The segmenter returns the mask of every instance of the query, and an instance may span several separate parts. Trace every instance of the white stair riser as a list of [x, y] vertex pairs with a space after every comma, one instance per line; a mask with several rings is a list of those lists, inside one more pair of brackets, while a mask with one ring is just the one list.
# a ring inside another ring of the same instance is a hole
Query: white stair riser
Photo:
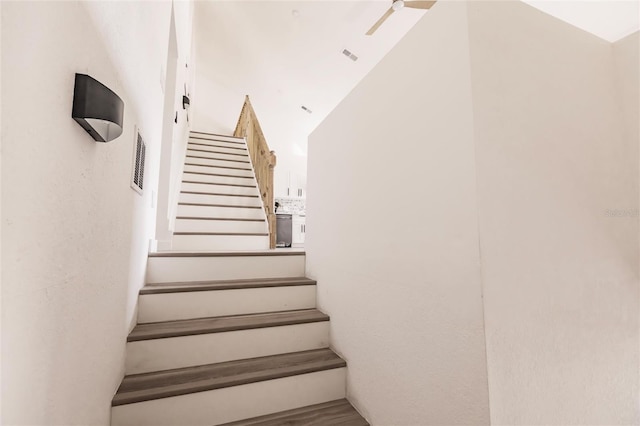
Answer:
[[[222, 185], [199, 183], [185, 183], [183, 182], [181, 186], [181, 190], [184, 191], [206, 192], [215, 193], [234, 194], [241, 195], [259, 195], [258, 189], [255, 187], [242, 187]], [[189, 178], [184, 180], [190, 180]]]
[[[188, 144], [187, 149], [206, 154], [207, 153], [203, 151], [216, 151], [223, 152], [231, 154], [248, 154], [248, 150], [244, 146], [229, 143], [219, 142], [215, 142], [203, 141], [208, 145], [200, 144], [194, 140]], [[201, 155], [199, 154], [193, 154], [196, 155]]]
[[243, 177], [254, 177], [253, 170], [251, 169], [246, 169], [240, 164], [241, 167], [236, 167], [233, 165], [222, 165], [206, 159], [187, 158], [184, 170], [196, 171], [220, 174], [226, 174]]
[[268, 233], [268, 225], [266, 221], [244, 221], [222, 220], [204, 220], [182, 219], [176, 219], [174, 232], [208, 232], [231, 233]]
[[316, 308], [316, 285], [305, 285], [303, 286], [291, 286], [237, 289], [171, 293], [143, 294], [139, 296], [138, 317], [138, 323], [144, 323], [210, 317], [305, 309]]
[[249, 197], [225, 195], [192, 194], [181, 193], [179, 197], [179, 202], [184, 203], [196, 203], [219, 204], [225, 204], [243, 206], [247, 206], [262, 207], [262, 200], [258, 197]]
[[264, 250], [269, 249], [269, 236], [237, 235], [177, 235], [173, 234], [171, 249], [179, 251], [243, 251]]
[[230, 256], [208, 257], [149, 257], [147, 268], [147, 283], [184, 282], [214, 280], [249, 279], [291, 277], [301, 277], [305, 275], [305, 255], [284, 255], [282, 256]]
[[185, 205], [178, 205], [177, 216], [182, 217], [205, 217], [228, 218], [266, 219], [265, 218], [264, 210], [255, 208], [231, 207], [197, 206]]
[[[238, 174], [238, 170], [230, 169], [225, 169], [217, 166], [201, 166], [188, 164], [184, 164], [184, 171], [186, 172], [207, 173], [211, 173], [219, 175], [231, 175], [231, 177], [234, 177], [241, 181], [240, 183], [251, 183], [253, 179], [253, 174]], [[220, 165], [235, 167], [233, 163], [222, 164]], [[191, 163], [188, 160], [187, 163]]]
[[231, 387], [112, 407], [112, 426], [174, 426], [178, 425], [201, 426], [210, 426], [302, 407], [344, 398], [346, 394], [346, 368], [334, 369]]
[[[251, 185], [255, 186], [256, 182], [254, 178], [250, 178], [252, 179], [238, 177], [218, 176], [203, 174], [188, 173], [190, 170], [185, 170], [183, 174], [183, 180], [194, 182], [213, 183], [223, 184], [244, 185]], [[201, 173], [213, 173], [209, 170]]]
[[246, 145], [244, 138], [222, 135], [215, 135], [194, 131], [190, 132], [190, 139], [199, 140], [205, 140], [205, 142], [215, 141], [216, 142], [224, 141], [234, 143], [239, 146], [238, 142], [242, 144]]
[[[207, 148], [213, 151], [217, 152], [210, 152], [209, 155], [214, 159], [219, 159], [239, 161], [250, 161], [248, 155], [240, 152], [231, 154], [222, 152], [221, 151], [217, 151], [213, 148]], [[240, 165], [243, 167], [247, 166], [245, 165]]]
[[127, 343], [125, 374], [135, 374], [201, 365], [308, 350], [326, 348], [329, 344], [329, 321], [321, 322], [215, 333], [139, 341]]
[[[220, 160], [213, 158], [206, 160], [209, 165], [212, 165], [226, 167], [232, 167], [246, 169], [252, 168], [251, 164], [245, 161], [249, 159], [244, 159], [240, 158], [234, 160], [239, 160], [243, 162], [235, 161], [230, 161]], [[187, 158], [186, 160], [192, 160], [191, 158]], [[185, 161], [190, 162], [192, 161]]]

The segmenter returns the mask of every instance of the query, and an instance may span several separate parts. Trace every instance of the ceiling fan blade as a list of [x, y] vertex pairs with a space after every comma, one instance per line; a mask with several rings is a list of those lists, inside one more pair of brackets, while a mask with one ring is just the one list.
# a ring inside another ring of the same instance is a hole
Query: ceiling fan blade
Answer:
[[393, 8], [389, 8], [389, 10], [372, 26], [366, 34], [367, 35], [372, 35], [384, 22], [390, 15], [394, 13], [394, 12]]
[[437, 2], [435, 1], [405, 1], [404, 6], [404, 7], [420, 9], [429, 9]]

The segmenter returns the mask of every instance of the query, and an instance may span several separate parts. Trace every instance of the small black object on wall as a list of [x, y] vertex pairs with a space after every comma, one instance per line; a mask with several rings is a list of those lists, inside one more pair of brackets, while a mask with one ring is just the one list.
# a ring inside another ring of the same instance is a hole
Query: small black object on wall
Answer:
[[121, 135], [123, 131], [123, 123], [124, 103], [116, 94], [107, 87], [98, 81], [87, 75], [76, 73], [72, 114], [72, 118], [90, 134], [94, 140], [101, 142], [108, 142], [115, 139]]

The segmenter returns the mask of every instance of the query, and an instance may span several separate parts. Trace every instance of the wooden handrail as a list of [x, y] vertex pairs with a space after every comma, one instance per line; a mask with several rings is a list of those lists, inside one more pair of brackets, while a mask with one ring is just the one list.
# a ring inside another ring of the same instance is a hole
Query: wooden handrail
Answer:
[[276, 164], [276, 157], [274, 151], [270, 151], [255, 112], [247, 94], [233, 135], [237, 137], [242, 137], [246, 139], [247, 144], [263, 203], [266, 216], [268, 221], [270, 241], [270, 249], [275, 248], [276, 242], [276, 218], [274, 210], [274, 194], [273, 190], [274, 168]]

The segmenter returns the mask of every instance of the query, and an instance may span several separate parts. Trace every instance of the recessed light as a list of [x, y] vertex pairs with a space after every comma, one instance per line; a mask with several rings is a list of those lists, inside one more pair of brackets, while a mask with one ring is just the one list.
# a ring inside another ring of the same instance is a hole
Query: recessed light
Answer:
[[293, 17], [295, 18], [299, 17], [300, 13], [299, 10], [295, 9], [293, 9], [292, 12], [291, 11]]

